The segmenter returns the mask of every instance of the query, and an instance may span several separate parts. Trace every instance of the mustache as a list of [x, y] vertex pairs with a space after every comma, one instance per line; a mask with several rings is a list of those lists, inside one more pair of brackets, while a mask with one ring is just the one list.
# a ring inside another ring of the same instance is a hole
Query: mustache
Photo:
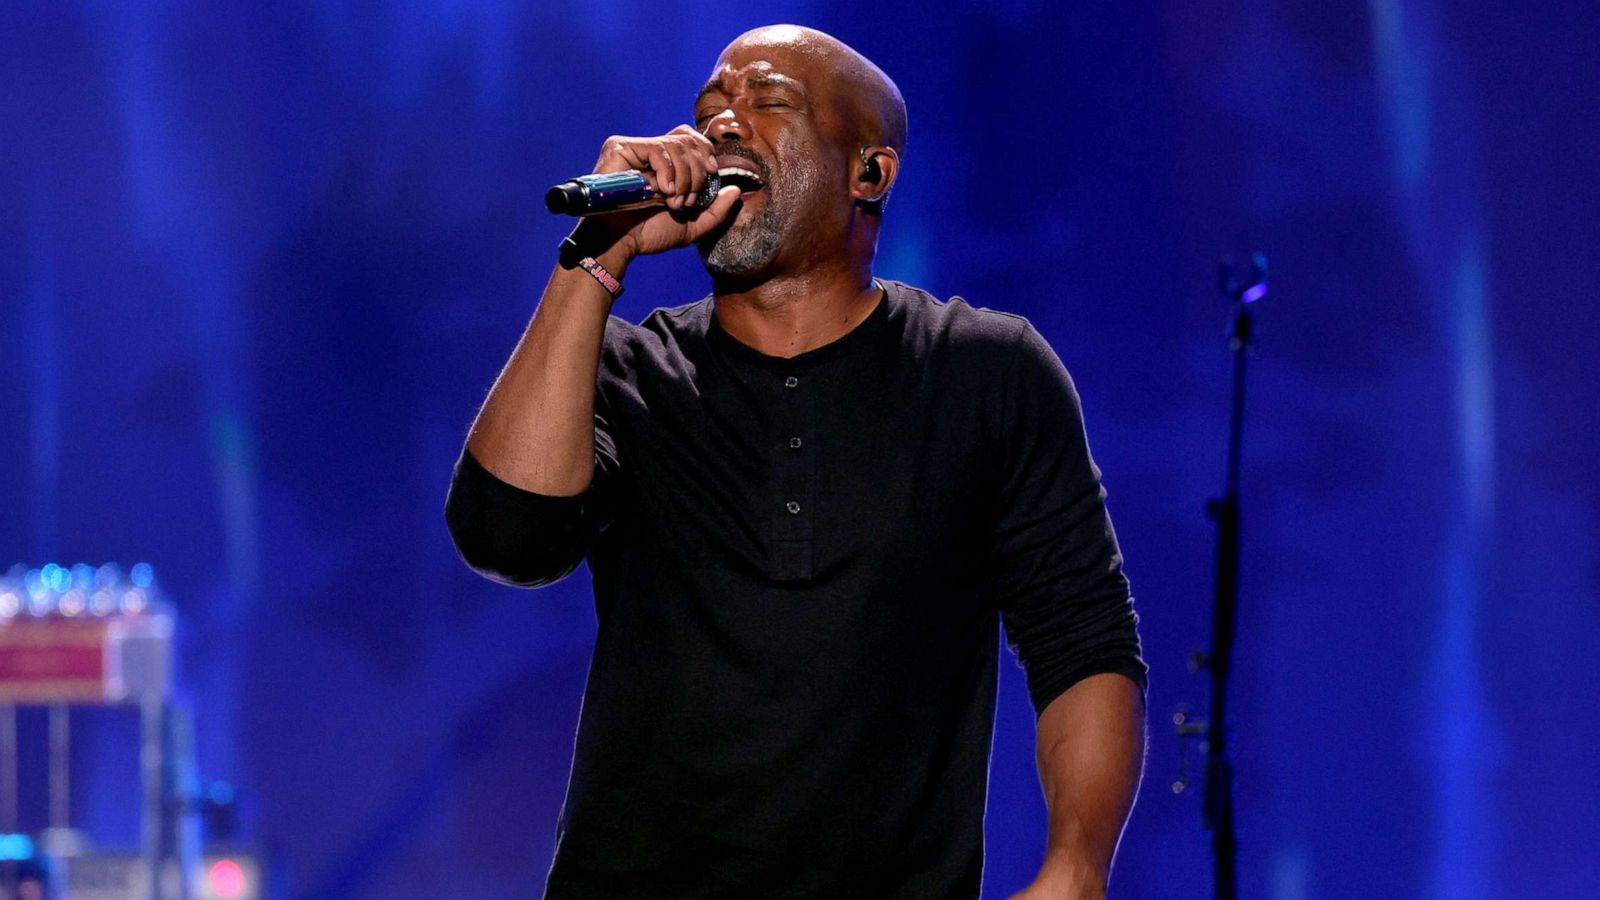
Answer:
[[770, 185], [771, 181], [771, 175], [770, 168], [762, 156], [752, 148], [739, 142], [732, 142], [716, 144], [715, 151], [716, 155], [726, 155], [737, 156], [753, 163], [756, 167], [764, 182]]

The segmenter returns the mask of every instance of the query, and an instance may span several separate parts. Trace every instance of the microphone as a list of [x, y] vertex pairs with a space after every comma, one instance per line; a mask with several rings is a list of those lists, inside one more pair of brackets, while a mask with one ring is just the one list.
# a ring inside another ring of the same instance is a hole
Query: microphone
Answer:
[[[581, 217], [599, 215], [654, 206], [665, 206], [665, 199], [657, 195], [644, 175], [636, 169], [616, 173], [584, 175], [553, 186], [545, 196], [546, 208], [553, 213]], [[707, 182], [688, 209], [699, 211], [710, 206], [721, 186], [720, 172], [707, 172]]]

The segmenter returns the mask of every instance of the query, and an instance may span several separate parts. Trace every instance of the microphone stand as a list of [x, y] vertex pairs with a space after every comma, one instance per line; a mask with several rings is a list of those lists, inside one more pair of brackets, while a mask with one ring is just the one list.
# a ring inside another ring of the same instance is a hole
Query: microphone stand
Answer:
[[[1224, 257], [1219, 268], [1219, 288], [1234, 304], [1229, 346], [1233, 358], [1230, 422], [1224, 495], [1205, 504], [1207, 515], [1216, 522], [1218, 531], [1215, 568], [1212, 644], [1210, 653], [1196, 660], [1210, 672], [1210, 704], [1207, 723], [1187, 726], [1189, 734], [1204, 733], [1207, 749], [1203, 821], [1211, 832], [1215, 868], [1214, 895], [1218, 900], [1235, 900], [1238, 896], [1233, 784], [1234, 770], [1229, 750], [1229, 725], [1227, 715], [1227, 680], [1230, 672], [1236, 632], [1240, 544], [1239, 493], [1247, 356], [1254, 339], [1252, 305], [1267, 293], [1267, 269], [1264, 254], [1254, 253], [1247, 273], [1236, 270], [1232, 258]], [[1186, 729], [1181, 715], [1176, 720], [1182, 734]]]

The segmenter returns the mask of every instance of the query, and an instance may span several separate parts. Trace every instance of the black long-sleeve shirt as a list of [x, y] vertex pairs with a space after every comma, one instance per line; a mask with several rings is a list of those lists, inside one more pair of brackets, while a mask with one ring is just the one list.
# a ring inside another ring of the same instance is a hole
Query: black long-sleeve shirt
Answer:
[[447, 501], [447, 521], [462, 558], [489, 577], [530, 587], [555, 582], [589, 558], [599, 622], [548, 898], [977, 897], [997, 660], [997, 618], [1022, 663], [1036, 712], [1083, 676], [1116, 671], [1146, 686], [1133, 609], [1073, 385], [1054, 353], [1026, 320], [886, 281], [886, 297], [860, 326], [835, 342], [790, 359], [763, 356], [720, 329], [710, 300], [654, 313], [637, 327], [614, 317], [607, 324], [597, 388], [595, 477], [585, 493], [568, 499], [533, 494], [503, 483], [463, 453]]

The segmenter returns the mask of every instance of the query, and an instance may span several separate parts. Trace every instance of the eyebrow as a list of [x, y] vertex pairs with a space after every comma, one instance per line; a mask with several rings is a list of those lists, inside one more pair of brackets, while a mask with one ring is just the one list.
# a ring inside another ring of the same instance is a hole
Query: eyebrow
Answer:
[[[756, 73], [745, 80], [746, 87], [753, 88], [774, 87], [804, 93], [802, 83], [792, 78], [776, 73]], [[697, 107], [709, 93], [729, 93], [722, 87], [722, 76], [718, 75], [709, 80], [696, 95], [695, 104]]]

